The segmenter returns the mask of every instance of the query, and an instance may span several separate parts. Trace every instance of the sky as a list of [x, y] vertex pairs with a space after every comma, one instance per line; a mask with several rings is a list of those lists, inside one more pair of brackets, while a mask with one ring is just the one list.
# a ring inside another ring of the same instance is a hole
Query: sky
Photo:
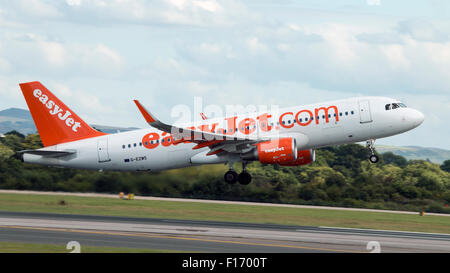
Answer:
[[0, 110], [12, 107], [27, 108], [18, 83], [39, 80], [88, 123], [116, 126], [147, 128], [146, 124], [132, 100], [138, 99], [162, 120], [169, 123], [177, 120], [173, 110], [178, 106], [188, 106], [194, 111], [194, 104], [200, 100], [203, 105], [275, 105], [285, 107], [367, 95], [393, 97], [424, 113], [425, 121], [420, 127], [400, 135], [378, 140], [377, 144], [403, 146], [412, 145], [450, 149], [450, 0], [343, 0], [270, 1], [266, 0], [156, 0], [152, 1], [136, 0], [0, 0]]

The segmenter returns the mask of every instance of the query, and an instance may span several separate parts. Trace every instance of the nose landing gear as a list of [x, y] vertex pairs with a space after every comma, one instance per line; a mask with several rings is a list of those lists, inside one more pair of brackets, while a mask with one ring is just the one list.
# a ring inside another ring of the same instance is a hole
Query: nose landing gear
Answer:
[[366, 141], [366, 147], [370, 149], [371, 155], [369, 157], [369, 161], [372, 163], [377, 163], [379, 161], [379, 157], [375, 154], [374, 144], [375, 140], [373, 139], [371, 139]]
[[250, 174], [245, 170], [246, 166], [249, 163], [244, 161], [242, 162], [243, 170], [239, 175], [232, 169], [232, 164], [230, 164], [230, 169], [229, 171], [225, 173], [224, 178], [225, 182], [227, 182], [229, 184], [234, 184], [238, 181], [241, 185], [247, 185], [251, 183], [252, 178]]

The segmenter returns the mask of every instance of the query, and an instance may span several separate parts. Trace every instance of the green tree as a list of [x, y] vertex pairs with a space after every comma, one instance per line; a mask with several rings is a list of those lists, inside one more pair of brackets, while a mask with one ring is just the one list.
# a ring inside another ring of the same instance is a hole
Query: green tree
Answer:
[[441, 166], [440, 167], [443, 171], [450, 172], [450, 160], [445, 160]]
[[0, 161], [3, 161], [9, 158], [13, 155], [14, 155], [14, 151], [8, 147], [0, 143]]
[[408, 162], [404, 157], [397, 155], [391, 152], [387, 152], [382, 154], [383, 159], [385, 164], [391, 164], [396, 165], [402, 167], [406, 166]]
[[[285, 167], [277, 165], [267, 165], [255, 162], [247, 166], [247, 170], [253, 175], [253, 182], [246, 187], [239, 184], [229, 185], [223, 181], [223, 173], [227, 170], [227, 166], [217, 165], [179, 169], [153, 173], [111, 172], [103, 172], [69, 169], [51, 168], [23, 163], [12, 155], [18, 151], [43, 147], [39, 135], [24, 136], [16, 132], [12, 132], [0, 139], [0, 188], [7, 189], [89, 192], [103, 192], [116, 193], [120, 191], [144, 195], [195, 198], [268, 202], [282, 202], [304, 204], [395, 209], [422, 210], [448, 212], [444, 205], [450, 203], [450, 160], [445, 161], [441, 166], [422, 160], [408, 160], [392, 154], [383, 154], [381, 162], [373, 165], [367, 160], [368, 150], [362, 145], [344, 145], [324, 148], [317, 151], [317, 161], [313, 164], [294, 167]], [[235, 163], [235, 168], [239, 173], [241, 166]]]

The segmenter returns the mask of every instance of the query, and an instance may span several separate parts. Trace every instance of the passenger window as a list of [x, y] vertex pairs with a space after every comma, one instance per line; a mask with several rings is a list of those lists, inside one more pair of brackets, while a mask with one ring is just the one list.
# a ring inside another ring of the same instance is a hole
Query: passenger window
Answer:
[[354, 111], [351, 111], [352, 116], [354, 113]]
[[131, 148], [131, 144], [128, 144], [128, 148]]
[[125, 149], [127, 147], [124, 145], [122, 145], [122, 148]]
[[348, 112], [345, 112], [346, 117], [348, 114]]

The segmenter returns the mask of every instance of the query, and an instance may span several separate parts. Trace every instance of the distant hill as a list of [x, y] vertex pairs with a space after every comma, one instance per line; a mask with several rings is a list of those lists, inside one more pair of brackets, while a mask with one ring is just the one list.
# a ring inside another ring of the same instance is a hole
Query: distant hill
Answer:
[[[10, 108], [0, 112], [0, 134], [2, 134], [15, 130], [25, 135], [36, 133], [38, 133], [31, 115], [29, 111], [27, 110], [16, 108]], [[99, 125], [90, 125], [93, 127], [103, 132], [108, 133], [113, 133], [129, 131], [139, 129], [133, 127], [125, 128], [109, 126]]]
[[1, 111], [0, 112], [0, 116], [8, 117], [12, 117], [22, 119], [29, 120], [32, 118], [30, 112], [26, 110], [18, 108], [11, 108]]
[[397, 155], [402, 156], [409, 160], [414, 159], [419, 159], [428, 160], [435, 163], [442, 164], [443, 161], [450, 159], [450, 151], [445, 149], [425, 147], [413, 146], [403, 146], [405, 147], [398, 146], [394, 146], [376, 145], [376, 150], [380, 153], [391, 152]]
[[21, 133], [26, 135], [32, 133], [36, 133], [37, 131], [29, 111], [17, 108], [9, 108], [0, 112], [0, 133], [5, 133], [14, 130], [18, 131]]

